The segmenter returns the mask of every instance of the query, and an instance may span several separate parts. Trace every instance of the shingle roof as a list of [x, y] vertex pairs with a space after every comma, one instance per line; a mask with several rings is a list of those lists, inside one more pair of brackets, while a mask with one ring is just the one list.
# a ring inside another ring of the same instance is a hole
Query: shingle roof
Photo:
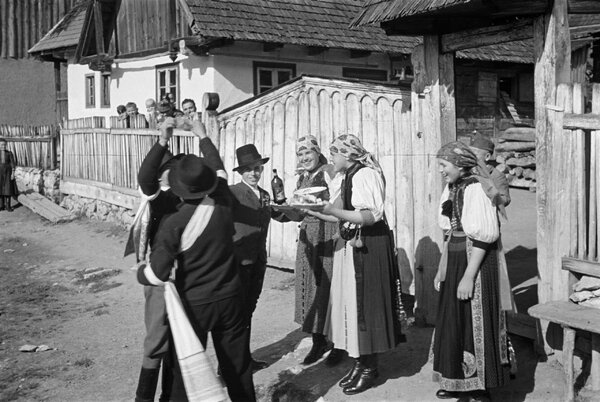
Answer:
[[360, 11], [363, 4], [363, 0], [187, 0], [199, 34], [203, 36], [241, 40], [323, 47], [396, 53], [410, 53], [417, 42], [416, 38], [404, 37], [388, 37], [380, 27], [370, 26], [350, 29], [349, 24]]
[[73, 6], [73, 7], [47, 34], [29, 50], [29, 53], [39, 53], [43, 51], [52, 50], [77, 46], [82, 30], [85, 18], [86, 10], [90, 0], [81, 0]]
[[383, 22], [399, 18], [434, 12], [441, 9], [466, 4], [474, 0], [366, 0], [363, 4], [363, 8], [353, 21], [352, 25], [358, 25], [369, 24], [377, 22]]

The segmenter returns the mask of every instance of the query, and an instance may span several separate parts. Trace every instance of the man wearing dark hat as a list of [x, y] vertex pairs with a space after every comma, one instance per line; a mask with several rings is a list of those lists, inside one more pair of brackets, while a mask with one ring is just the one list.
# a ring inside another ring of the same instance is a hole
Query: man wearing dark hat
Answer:
[[[159, 126], [160, 132], [159, 140], [150, 150], [141, 165], [138, 175], [138, 182], [142, 196], [142, 203], [131, 230], [125, 252], [125, 256], [135, 252], [137, 263], [146, 260], [148, 247], [153, 249], [156, 245], [156, 235], [160, 223], [165, 216], [176, 211], [180, 200], [171, 190], [168, 184], [167, 175], [171, 166], [176, 159], [168, 150], [168, 142], [172, 135], [172, 130], [175, 124], [174, 120], [170, 117]], [[144, 317], [146, 329], [146, 333], [142, 366], [137, 387], [135, 401], [139, 402], [154, 401], [161, 363], [163, 361], [162, 391], [161, 400], [168, 400], [171, 387], [171, 371], [169, 367], [168, 350], [169, 328], [166, 316], [163, 287], [144, 286], [145, 308]]]
[[482, 169], [486, 169], [498, 193], [501, 205], [505, 207], [509, 205], [511, 201], [509, 190], [509, 185], [505, 175], [489, 163], [494, 152], [495, 146], [492, 140], [476, 131], [474, 131], [470, 141], [470, 149], [474, 152], [478, 159], [479, 165]]
[[[271, 210], [269, 193], [258, 185], [264, 169], [264, 164], [270, 159], [267, 157], [263, 158], [252, 143], [239, 147], [236, 151], [238, 166], [233, 169], [241, 175], [241, 181], [229, 187], [235, 198], [233, 213], [235, 229], [234, 242], [234, 251], [241, 275], [246, 298], [246, 316], [249, 327], [251, 327], [251, 318], [262, 290], [267, 262], [266, 240], [271, 217], [279, 219], [282, 214]], [[253, 369], [258, 370], [266, 367], [267, 363], [259, 361], [253, 359]]]
[[[208, 331], [211, 333], [222, 375], [232, 401], [255, 401], [255, 396], [250, 359], [248, 330], [244, 318], [242, 289], [233, 249], [233, 234], [234, 230], [232, 212], [233, 197], [227, 184], [227, 176], [217, 150], [206, 134], [204, 125], [196, 120], [192, 125], [192, 132], [201, 138], [200, 145], [204, 158], [193, 155], [185, 155], [176, 162], [168, 173], [168, 181], [173, 193], [183, 200], [176, 212], [164, 218], [157, 235], [156, 246], [151, 250], [150, 265], [139, 267], [137, 280], [142, 284], [159, 286], [170, 277], [171, 270], [176, 265], [175, 283], [189, 319], [200, 341], [206, 346]], [[183, 381], [180, 374], [176, 369], [171, 400], [181, 400], [185, 398]]]
[[181, 111], [176, 109], [171, 102], [167, 99], [162, 99], [158, 104], [156, 109], [157, 111], [157, 121], [159, 122], [163, 121], [166, 117], [179, 117], [185, 115]]

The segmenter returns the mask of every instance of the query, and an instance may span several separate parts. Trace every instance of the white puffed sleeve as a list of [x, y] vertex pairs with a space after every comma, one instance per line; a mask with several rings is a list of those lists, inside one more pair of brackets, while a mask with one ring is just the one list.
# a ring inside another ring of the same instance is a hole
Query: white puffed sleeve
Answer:
[[352, 183], [352, 195], [351, 204], [357, 210], [369, 210], [373, 215], [376, 223], [382, 219], [384, 211], [385, 187], [381, 175], [373, 169], [366, 167], [361, 169], [353, 176]]
[[443, 191], [440, 199], [440, 203], [438, 217], [438, 226], [445, 231], [449, 230], [451, 227], [450, 219], [446, 216], [442, 214], [442, 204], [449, 199], [449, 194], [450, 196], [448, 184], [446, 185]]
[[461, 222], [465, 234], [473, 240], [485, 243], [491, 243], [497, 240], [499, 236], [499, 224], [496, 207], [492, 203], [485, 193], [480, 183], [474, 183], [466, 187], [464, 193], [464, 201]]
[[336, 173], [332, 179], [326, 171], [324, 176], [328, 187], [330, 198], [330, 202], [332, 202], [340, 196], [341, 186], [344, 176], [342, 173]]

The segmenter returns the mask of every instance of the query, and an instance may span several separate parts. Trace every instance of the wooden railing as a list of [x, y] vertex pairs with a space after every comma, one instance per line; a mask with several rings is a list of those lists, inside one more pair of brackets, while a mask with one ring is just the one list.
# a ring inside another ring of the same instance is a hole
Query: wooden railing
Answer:
[[0, 139], [7, 140], [8, 149], [14, 154], [18, 166], [39, 168], [44, 169], [54, 169], [57, 165], [57, 150], [59, 127], [54, 125], [31, 126], [27, 125], [16, 126], [12, 125], [0, 125]]

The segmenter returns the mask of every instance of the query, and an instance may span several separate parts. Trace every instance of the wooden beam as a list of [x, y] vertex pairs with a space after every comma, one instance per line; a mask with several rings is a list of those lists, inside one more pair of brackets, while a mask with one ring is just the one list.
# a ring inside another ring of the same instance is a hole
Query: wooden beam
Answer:
[[596, 0], [569, 0], [568, 9], [569, 14], [596, 14], [600, 13], [600, 3]]
[[327, 47], [317, 46], [309, 46], [307, 52], [309, 56], [315, 56], [323, 53], [328, 49]]
[[87, 198], [95, 199], [103, 201], [130, 209], [135, 210], [139, 204], [140, 199], [139, 194], [136, 190], [115, 186], [107, 183], [103, 183], [91, 180], [80, 179], [69, 177], [64, 177], [60, 183], [60, 191], [65, 194], [72, 194]]
[[593, 261], [579, 259], [568, 257], [562, 257], [562, 269], [587, 275], [596, 277], [600, 277], [600, 263]]
[[272, 52], [280, 49], [283, 48], [284, 44], [282, 43], [276, 43], [267, 42], [263, 43], [263, 51], [266, 52]]
[[529, 39], [533, 37], [533, 21], [530, 19], [529, 19], [508, 24], [482, 28], [442, 35], [441, 40], [441, 49], [444, 53], [501, 43], [509, 42], [519, 40]]
[[357, 50], [353, 49], [351, 50], [350, 51], [350, 58], [357, 58], [368, 57], [371, 53], [371, 51], [365, 50]]
[[96, 54], [100, 55], [105, 53], [104, 40], [104, 30], [102, 18], [102, 9], [100, 1], [94, 1], [94, 22], [95, 32]]
[[589, 130], [600, 130], [600, 114], [586, 113], [588, 114], [579, 114], [565, 113], [563, 120], [563, 126], [565, 129], [578, 130], [576, 129]]

